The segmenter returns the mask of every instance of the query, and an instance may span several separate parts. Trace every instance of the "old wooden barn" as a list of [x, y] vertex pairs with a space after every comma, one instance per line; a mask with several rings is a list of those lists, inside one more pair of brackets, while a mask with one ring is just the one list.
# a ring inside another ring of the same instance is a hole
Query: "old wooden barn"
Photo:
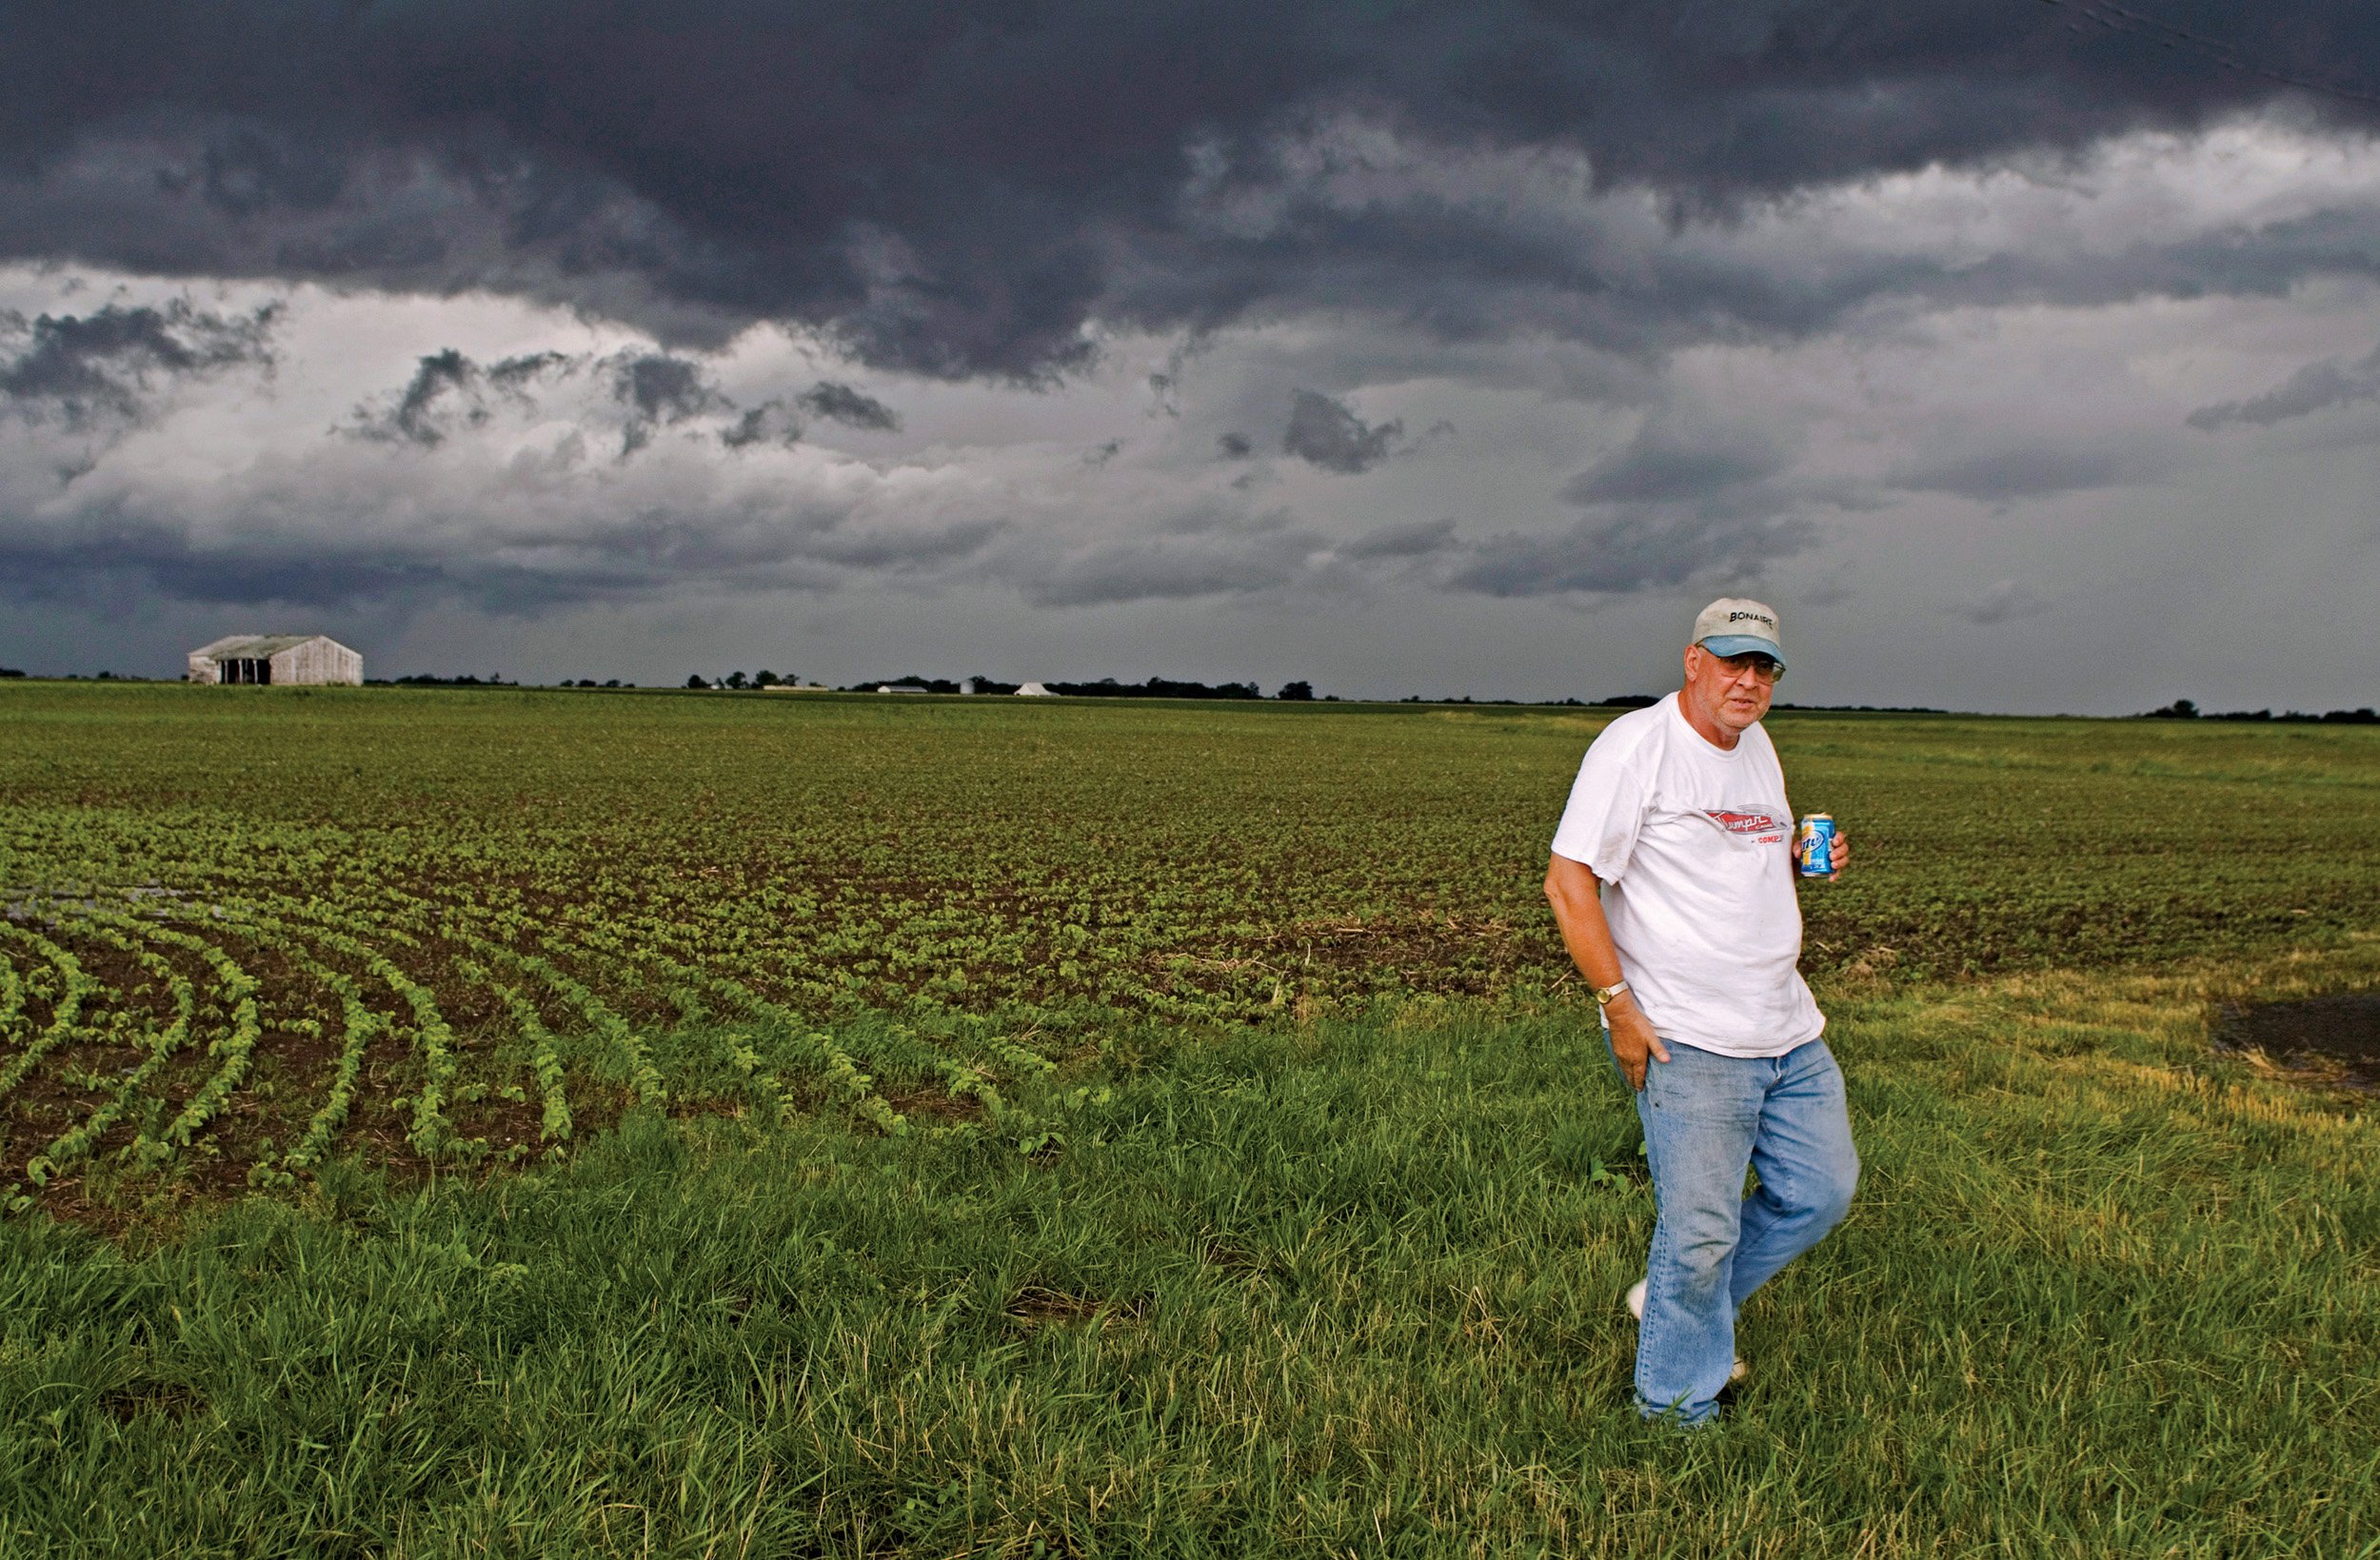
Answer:
[[309, 635], [235, 635], [220, 639], [188, 654], [186, 681], [204, 683], [247, 684], [362, 684], [364, 661], [361, 654], [321, 634]]

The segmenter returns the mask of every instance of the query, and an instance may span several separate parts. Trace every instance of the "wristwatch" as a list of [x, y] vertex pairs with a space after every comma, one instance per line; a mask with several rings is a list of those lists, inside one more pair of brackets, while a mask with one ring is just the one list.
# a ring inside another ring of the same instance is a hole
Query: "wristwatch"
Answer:
[[1630, 987], [1624, 978], [1609, 986], [1591, 988], [1592, 994], [1599, 1009], [1606, 1007], [1621, 994], [1629, 992]]

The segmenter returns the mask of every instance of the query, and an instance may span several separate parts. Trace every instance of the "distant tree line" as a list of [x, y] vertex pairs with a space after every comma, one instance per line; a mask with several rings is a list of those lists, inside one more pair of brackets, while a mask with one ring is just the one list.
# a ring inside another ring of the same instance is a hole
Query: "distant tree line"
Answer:
[[[1197, 700], [1257, 700], [1264, 697], [1256, 682], [1227, 682], [1216, 684], [1154, 677], [1141, 683], [1122, 683], [1110, 677], [1088, 682], [1049, 681], [1042, 684], [1054, 695], [1080, 698], [1157, 698]], [[912, 687], [928, 693], [958, 694], [963, 690], [961, 681], [906, 675], [897, 678], [863, 680], [848, 686], [844, 691], [866, 692], [881, 686]], [[1014, 695], [1022, 684], [981, 676], [971, 679], [979, 695]], [[1310, 682], [1299, 681], [1285, 684], [1274, 698], [1294, 701], [1315, 700]]]
[[2192, 700], [2178, 699], [2170, 705], [2144, 713], [2134, 719], [2170, 720], [2203, 720], [2233, 721], [2352, 724], [2380, 724], [2380, 713], [2369, 706], [2352, 709], [2335, 709], [2319, 715], [2292, 710], [2277, 714], [2269, 709], [2215, 713], [2201, 711]]

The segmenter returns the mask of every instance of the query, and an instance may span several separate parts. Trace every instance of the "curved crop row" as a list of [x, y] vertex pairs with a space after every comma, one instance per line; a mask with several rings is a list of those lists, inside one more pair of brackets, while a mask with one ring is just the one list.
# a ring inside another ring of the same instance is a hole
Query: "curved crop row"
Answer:
[[154, 950], [141, 942], [111, 918], [88, 918], [83, 928], [89, 935], [133, 955], [147, 969], [164, 978], [175, 1011], [170, 1023], [149, 1041], [144, 1058], [86, 1118], [62, 1134], [27, 1166], [26, 1178], [41, 1186], [56, 1172], [81, 1160], [93, 1150], [107, 1132], [146, 1098], [149, 1085], [187, 1041], [198, 1008], [196, 985]]
[[541, 1108], [541, 1139], [551, 1146], [568, 1139], [573, 1121], [565, 1092], [566, 1073], [555, 1037], [547, 1029], [534, 1004], [515, 987], [497, 981], [487, 972], [475, 966], [471, 972], [500, 997], [530, 1049], [530, 1070], [539, 1090]]
[[309, 1120], [306, 1134], [283, 1160], [285, 1171], [302, 1171], [319, 1163], [327, 1154], [350, 1111], [365, 1055], [373, 1037], [388, 1028], [387, 1019], [369, 1009], [354, 980], [297, 948], [286, 949], [292, 960], [334, 993], [340, 1001], [342, 1013], [342, 1042], [327, 1096]]
[[220, 1064], [156, 1137], [144, 1134], [132, 1144], [131, 1156], [146, 1168], [160, 1165], [188, 1144], [220, 1112], [248, 1074], [262, 1029], [257, 994], [261, 983], [243, 966], [213, 942], [169, 927], [157, 926], [149, 932], [154, 938], [188, 949], [208, 963], [232, 1007], [230, 1029], [208, 1043], [207, 1055], [220, 1058]]
[[[458, 1071], [455, 1037], [432, 993], [378, 948], [323, 922], [325, 917], [318, 911], [307, 918], [307, 930], [322, 943], [360, 962], [402, 1001], [411, 1014], [414, 1042], [425, 1067], [421, 1090], [412, 1102], [412, 1124], [407, 1135], [417, 1150], [428, 1157], [452, 1150], [461, 1139], [445, 1112]], [[293, 929], [287, 918], [267, 914], [254, 916], [254, 925], [286, 936]], [[410, 940], [386, 930], [400, 941]]]
[[59, 986], [50, 1023], [34, 1036], [22, 1050], [0, 1066], [0, 1097], [9, 1095], [48, 1054], [74, 1033], [81, 1009], [89, 997], [101, 990], [100, 983], [90, 977], [69, 951], [30, 928], [10, 924], [5, 927], [10, 936], [32, 946], [57, 972]]
[[486, 951], [541, 980], [580, 1013], [609, 1047], [622, 1079], [640, 1102], [660, 1104], [668, 1098], [668, 1090], [651, 1060], [649, 1050], [631, 1026], [585, 985], [564, 972], [545, 958], [490, 945]]
[[0, 956], [0, 1038], [6, 1037], [23, 1010], [27, 995], [24, 981], [15, 969], [12, 961]]

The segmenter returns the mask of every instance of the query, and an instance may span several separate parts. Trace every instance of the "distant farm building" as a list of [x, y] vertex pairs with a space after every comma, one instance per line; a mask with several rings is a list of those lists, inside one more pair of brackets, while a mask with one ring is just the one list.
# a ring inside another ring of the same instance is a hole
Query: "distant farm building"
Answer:
[[359, 653], [323, 635], [238, 635], [223, 638], [188, 654], [186, 681], [201, 683], [244, 684], [359, 685], [363, 682], [363, 659]]
[[1043, 683], [1037, 681], [1030, 681], [1022, 684], [1017, 689], [1017, 697], [1055, 697]]

